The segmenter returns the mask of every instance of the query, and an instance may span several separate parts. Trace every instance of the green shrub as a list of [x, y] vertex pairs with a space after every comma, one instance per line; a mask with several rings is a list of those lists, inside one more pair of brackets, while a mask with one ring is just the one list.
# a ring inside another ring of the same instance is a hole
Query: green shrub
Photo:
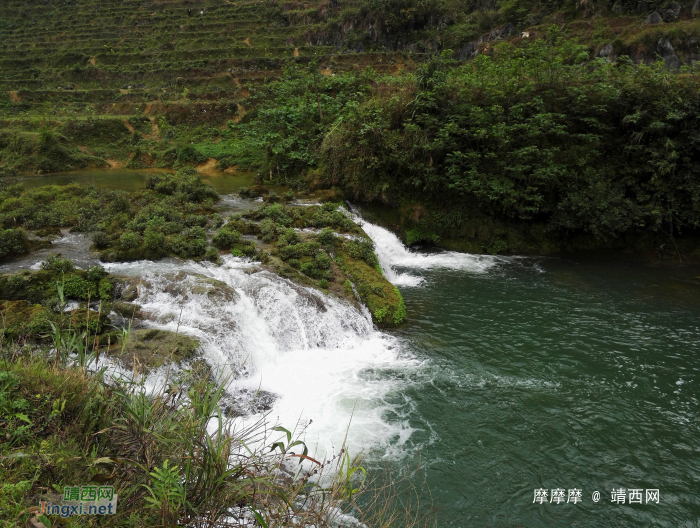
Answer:
[[130, 249], [134, 249], [140, 246], [141, 240], [137, 233], [130, 231], [125, 231], [120, 237], [120, 246], [124, 249], [128, 250]]
[[61, 258], [60, 255], [49, 255], [41, 265], [41, 268], [45, 270], [50, 271], [61, 273], [65, 273], [73, 271], [75, 269], [75, 265], [68, 259]]
[[317, 237], [317, 241], [325, 248], [333, 248], [335, 241], [335, 235], [333, 231], [329, 228], [323, 228]]
[[165, 250], [166, 238], [165, 234], [155, 229], [147, 228], [144, 233], [144, 243], [145, 247], [152, 251], [156, 251], [156, 252]]
[[213, 237], [212, 242], [214, 246], [220, 249], [230, 249], [233, 245], [241, 242], [241, 234], [234, 229], [228, 229], [224, 228], [217, 232]]
[[301, 241], [301, 236], [292, 228], [290, 228], [285, 230], [283, 234], [278, 238], [278, 245], [290, 245], [299, 244]]
[[103, 266], [97, 265], [89, 268], [86, 275], [88, 280], [95, 282], [99, 282], [107, 273]]
[[25, 233], [20, 229], [7, 229], [5, 230], [0, 230], [0, 259], [16, 256], [26, 253], [28, 250], [28, 243]]
[[219, 251], [214, 247], [209, 246], [206, 250], [204, 255], [204, 259], [213, 262], [218, 262], [220, 258], [219, 253]]
[[105, 233], [100, 231], [101, 232], [95, 232], [92, 236], [92, 241], [94, 245], [97, 249], [103, 249], [107, 248], [110, 244], [109, 237]]
[[319, 282], [319, 286], [324, 289], [328, 289], [330, 284], [328, 280], [326, 279], [320, 279]]
[[162, 194], [179, 196], [184, 200], [199, 203], [207, 199], [218, 202], [219, 196], [215, 189], [204, 182], [196, 171], [192, 170], [181, 170], [176, 174], [149, 174], [146, 181], [147, 188]]
[[71, 275], [65, 279], [63, 285], [65, 298], [70, 298], [84, 300], [90, 299], [95, 300], [98, 296], [98, 291], [97, 284], [78, 275]]
[[315, 255], [314, 260], [317, 266], [321, 269], [330, 269], [332, 265], [332, 259], [324, 252], [320, 251]]
[[369, 240], [348, 240], [343, 243], [343, 248], [352, 258], [364, 260], [369, 266], [376, 267], [378, 264], [378, 260], [374, 252], [374, 244]]

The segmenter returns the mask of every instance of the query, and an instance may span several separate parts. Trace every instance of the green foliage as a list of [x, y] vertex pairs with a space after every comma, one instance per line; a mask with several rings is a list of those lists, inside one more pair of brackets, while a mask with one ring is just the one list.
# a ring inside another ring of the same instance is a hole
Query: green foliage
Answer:
[[386, 26], [388, 32], [392, 34], [405, 32], [422, 29], [427, 26], [431, 18], [441, 16], [445, 9], [445, 3], [441, 0], [367, 0], [366, 3], [367, 8], [377, 14], [383, 21]]
[[166, 245], [169, 251], [183, 258], [201, 257], [205, 255], [207, 247], [207, 242], [206, 231], [200, 227], [196, 227], [183, 231], [182, 233], [166, 237]]
[[95, 300], [98, 296], [98, 285], [96, 281], [87, 280], [79, 275], [71, 275], [64, 280], [64, 294], [66, 298], [70, 298], [84, 300], [90, 299]]
[[204, 182], [194, 169], [184, 169], [175, 174], [165, 174], [157, 173], [148, 175], [146, 183], [147, 188], [166, 195], [172, 195], [184, 201], [200, 203], [206, 200], [218, 201], [219, 197], [217, 192], [210, 186]]
[[[15, 254], [18, 249], [17, 241], [22, 240], [30, 247], [20, 228], [29, 229], [72, 227], [74, 231], [92, 232], [92, 240], [96, 249], [101, 250], [103, 260], [109, 261], [159, 258], [170, 253], [187, 258], [201, 258], [206, 251], [206, 234], [202, 228], [222, 222], [221, 217], [209, 208], [218, 198], [216, 191], [204, 183], [196, 172], [184, 170], [174, 174], [150, 174], [147, 182], [148, 190], [132, 193], [110, 190], [98, 190], [93, 187], [76, 185], [52, 186], [24, 189], [11, 186], [0, 187], [0, 229], [0, 250], [4, 247]], [[8, 244], [1, 244], [7, 238]]]
[[204, 255], [204, 259], [213, 262], [217, 263], [220, 259], [219, 252], [215, 247], [207, 247], [207, 248]]
[[371, 73], [359, 75], [341, 74], [330, 77], [319, 75], [316, 68], [309, 71], [294, 65], [288, 67], [280, 80], [266, 84], [255, 93], [251, 101], [257, 107], [254, 116], [232, 127], [236, 134], [251, 147], [267, 154], [267, 167], [274, 178], [279, 179], [297, 175], [306, 168], [316, 166], [319, 161], [318, 149], [313, 145], [327, 125], [334, 122], [342, 110], [357, 101], [367, 89]]
[[406, 313], [405, 303], [401, 294], [398, 289], [399, 288], [394, 287], [395, 294], [399, 299], [395, 310], [393, 316], [393, 321], [395, 325], [402, 324], [405, 320], [407, 314]]
[[28, 241], [26, 236], [21, 229], [0, 229], [0, 259], [8, 258], [20, 255], [26, 253], [28, 250]]
[[17, 389], [20, 380], [14, 373], [5, 371], [0, 371], [0, 419], [7, 423], [6, 430], [6, 439], [13, 443], [18, 441], [27, 436], [33, 423], [27, 416], [27, 412], [30, 408], [29, 402], [24, 398], [18, 396]]
[[455, 65], [446, 57], [434, 58], [418, 69], [411, 85], [404, 81], [388, 82], [361, 104], [346, 110], [341, 124], [325, 136], [322, 149], [333, 179], [365, 198], [393, 201], [416, 200], [450, 211], [466, 211], [505, 222], [546, 223], [549, 235], [566, 239], [575, 234], [591, 235], [598, 241], [648, 231], [659, 233], [700, 228], [699, 136], [693, 132], [700, 121], [700, 102], [694, 77], [673, 75], [661, 65], [633, 65], [619, 59], [617, 65], [603, 60], [589, 61], [585, 47], [563, 40], [554, 28], [547, 37], [516, 48], [508, 43], [499, 44], [492, 55], [479, 55], [470, 65]]
[[428, 242], [433, 244], [437, 244], [440, 240], [440, 236], [433, 232], [428, 231], [424, 229], [415, 228], [405, 232], [406, 240], [406, 244], [409, 246], [416, 244], [420, 242]]
[[214, 246], [220, 249], [230, 249], [232, 246], [241, 242], [241, 234], [234, 229], [227, 229], [225, 228], [218, 231], [214, 236], [212, 242]]
[[120, 236], [119, 240], [120, 246], [124, 249], [133, 249], [138, 247], [141, 243], [141, 239], [138, 234], [131, 231], [126, 231]]
[[109, 246], [110, 242], [109, 237], [103, 232], [99, 231], [92, 234], [92, 241], [94, 245], [97, 249], [103, 249]]
[[364, 260], [369, 266], [374, 267], [378, 265], [378, 260], [374, 251], [374, 243], [370, 240], [365, 239], [363, 240], [348, 240], [343, 243], [344, 249], [352, 258]]
[[68, 259], [61, 258], [60, 255], [49, 255], [41, 265], [41, 269], [54, 272], [61, 273], [67, 273], [72, 271], [76, 268], [73, 262]]

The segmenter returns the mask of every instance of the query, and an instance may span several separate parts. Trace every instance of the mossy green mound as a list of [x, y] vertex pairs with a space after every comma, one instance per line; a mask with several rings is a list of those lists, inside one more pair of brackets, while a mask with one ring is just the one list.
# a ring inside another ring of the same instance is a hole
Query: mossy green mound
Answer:
[[114, 346], [107, 348], [107, 354], [115, 358], [127, 368], [139, 371], [148, 371], [171, 363], [180, 364], [184, 361], [193, 359], [199, 347], [199, 343], [196, 339], [170, 331], [157, 329], [141, 329], [131, 331], [125, 343], [121, 343], [118, 338], [113, 341]]

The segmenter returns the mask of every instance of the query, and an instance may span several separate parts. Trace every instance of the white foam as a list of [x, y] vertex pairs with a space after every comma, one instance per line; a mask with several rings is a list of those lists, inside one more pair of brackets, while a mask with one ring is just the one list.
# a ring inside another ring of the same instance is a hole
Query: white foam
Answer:
[[[402, 353], [399, 340], [374, 329], [368, 313], [317, 291], [299, 286], [268, 272], [245, 273], [252, 264], [244, 259], [225, 256], [223, 266], [176, 261], [122, 263], [107, 265], [111, 273], [143, 276], [140, 296], [137, 301], [149, 318], [149, 326], [172, 330], [198, 337], [205, 357], [209, 363], [238, 378], [234, 388], [253, 390], [260, 388], [278, 395], [271, 409], [271, 418], [290, 430], [299, 422], [306, 427], [304, 439], [318, 458], [338, 452], [348, 431], [349, 448], [354, 452], [384, 446], [401, 446], [413, 432], [406, 419], [388, 421], [383, 417], [395, 407], [389, 402], [391, 394], [406, 386], [406, 371], [416, 370], [420, 365], [415, 359]], [[236, 292], [237, 300], [224, 302], [208, 294], [211, 284], [210, 278], [221, 281]]]
[[417, 286], [423, 282], [423, 278], [412, 274], [399, 272], [396, 268], [410, 268], [416, 270], [425, 270], [439, 268], [461, 270], [473, 273], [483, 273], [504, 259], [500, 257], [485, 255], [477, 255], [448, 251], [444, 251], [437, 253], [421, 253], [410, 251], [395, 234], [384, 228], [366, 221], [354, 214], [355, 221], [361, 224], [363, 229], [375, 244], [375, 251], [386, 278], [395, 285], [408, 286]]

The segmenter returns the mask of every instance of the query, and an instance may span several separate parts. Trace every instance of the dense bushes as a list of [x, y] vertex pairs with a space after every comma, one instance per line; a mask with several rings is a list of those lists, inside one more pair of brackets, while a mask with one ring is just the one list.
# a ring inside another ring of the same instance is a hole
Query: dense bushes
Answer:
[[[425, 206], [412, 224], [421, 239], [435, 240], [446, 233], [463, 232], [470, 218], [491, 219], [499, 225], [541, 226], [543, 240], [565, 240], [579, 235], [600, 246], [620, 237], [684, 235], [700, 229], [700, 96], [695, 75], [668, 72], [661, 63], [637, 66], [621, 56], [614, 64], [602, 59], [592, 60], [583, 46], [562, 39], [554, 28], [546, 38], [515, 46], [507, 42], [497, 45], [491, 55], [481, 55], [465, 66], [449, 60], [450, 53], [434, 56], [411, 75], [387, 77], [375, 76], [370, 94], [360, 94], [345, 105], [328, 106], [324, 124], [312, 138], [319, 149], [306, 168], [306, 178], [311, 184], [340, 185], [359, 198], [395, 204], [419, 203]], [[265, 88], [273, 94], [301, 83], [296, 77]], [[276, 124], [308, 138], [308, 127], [290, 122]], [[251, 119], [247, 127], [267, 126]]]
[[171, 253], [184, 258], [202, 258], [207, 250], [206, 228], [220, 225], [222, 219], [209, 208], [219, 197], [213, 188], [205, 184], [194, 171], [184, 170], [174, 174], [150, 174], [147, 180], [147, 190], [130, 194], [122, 191], [104, 190], [75, 184], [24, 189], [20, 186], [6, 186], [0, 189], [0, 229], [0, 255], [1, 259], [20, 253], [27, 243], [20, 228], [31, 230], [64, 227], [83, 232], [92, 232], [94, 247], [102, 252], [102, 259], [110, 261], [160, 257]]

